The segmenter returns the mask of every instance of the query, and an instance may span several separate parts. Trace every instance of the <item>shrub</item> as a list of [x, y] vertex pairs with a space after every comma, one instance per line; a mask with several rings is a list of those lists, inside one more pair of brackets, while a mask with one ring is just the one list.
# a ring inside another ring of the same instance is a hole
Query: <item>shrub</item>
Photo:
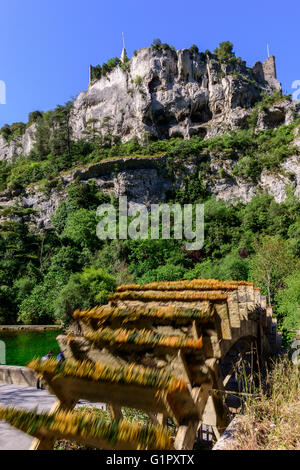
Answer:
[[298, 330], [300, 327], [300, 271], [296, 271], [290, 275], [284, 280], [285, 288], [277, 292], [276, 297], [276, 302], [278, 305], [278, 312], [284, 328], [288, 330]]
[[167, 264], [147, 272], [137, 281], [143, 284], [146, 283], [164, 281], [176, 281], [181, 280], [183, 276], [185, 271], [184, 267], [180, 265]]
[[199, 53], [199, 49], [198, 49], [197, 45], [193, 44], [189, 49], [192, 54], [197, 54]]
[[29, 112], [28, 119], [28, 124], [35, 123], [33, 122], [37, 122], [41, 119], [42, 119], [44, 113], [42, 111], [36, 110], [38, 111], [34, 111], [30, 113]]
[[162, 43], [160, 39], [159, 38], [155, 38], [157, 39], [154, 39], [151, 45], [152, 48], [155, 49], [159, 49], [161, 47]]
[[141, 85], [142, 81], [142, 77], [140, 76], [138, 74], [134, 80], [134, 84], [138, 85], [137, 86]]
[[13, 138], [20, 137], [23, 135], [26, 129], [26, 124], [22, 122], [17, 122], [10, 125], [6, 124], [0, 129], [0, 133], [3, 137], [9, 143]]
[[72, 274], [66, 286], [61, 290], [54, 303], [54, 313], [56, 320], [65, 323], [70, 321], [74, 311], [79, 308], [82, 309], [87, 309], [98, 304], [103, 304], [107, 303], [108, 297], [114, 290], [116, 286], [114, 277], [106, 273], [101, 269], [97, 269], [93, 267], [83, 269], [82, 273]]
[[214, 52], [217, 56], [219, 61], [222, 62], [227, 62], [235, 58], [235, 55], [233, 51], [233, 44], [229, 41], [224, 41], [219, 44], [219, 47], [214, 50]]
[[102, 76], [106, 76], [109, 73], [116, 67], [121, 64], [119, 58], [117, 57], [113, 57], [106, 62], [101, 65], [92, 66], [91, 71], [91, 76], [92, 80], [99, 80]]

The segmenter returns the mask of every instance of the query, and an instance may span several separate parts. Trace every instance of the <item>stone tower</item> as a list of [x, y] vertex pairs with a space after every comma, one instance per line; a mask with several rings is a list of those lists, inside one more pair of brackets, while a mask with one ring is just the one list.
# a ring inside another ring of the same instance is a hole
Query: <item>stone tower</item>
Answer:
[[127, 53], [125, 47], [123, 47], [122, 53], [120, 59], [121, 63], [125, 63], [127, 59]]
[[123, 46], [122, 53], [120, 59], [121, 63], [125, 63], [127, 60], [128, 59], [126, 50], [125, 45], [125, 40], [124, 33], [122, 33]]
[[268, 82], [268, 79], [277, 79], [276, 66], [275, 60], [275, 56], [271, 55], [273, 56], [270, 56], [264, 61], [263, 66], [263, 70], [265, 78]]
[[259, 62], [256, 62], [253, 68], [253, 70], [256, 76], [259, 81], [264, 82], [264, 81], [268, 83], [275, 89], [279, 91], [281, 91], [281, 85], [277, 78], [276, 65], [275, 60], [275, 56], [272, 55], [267, 58], [263, 63]]

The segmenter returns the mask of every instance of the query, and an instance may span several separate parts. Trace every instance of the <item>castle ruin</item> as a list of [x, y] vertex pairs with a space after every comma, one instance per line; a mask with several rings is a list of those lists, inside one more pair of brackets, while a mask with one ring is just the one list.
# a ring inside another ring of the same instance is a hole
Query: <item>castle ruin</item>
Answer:
[[281, 85], [279, 81], [277, 79], [277, 73], [276, 69], [275, 56], [274, 55], [270, 56], [262, 63], [260, 61], [256, 62], [254, 66], [253, 67], [253, 71], [255, 74], [258, 80], [262, 82], [267, 82], [273, 87], [279, 91], [281, 91]]

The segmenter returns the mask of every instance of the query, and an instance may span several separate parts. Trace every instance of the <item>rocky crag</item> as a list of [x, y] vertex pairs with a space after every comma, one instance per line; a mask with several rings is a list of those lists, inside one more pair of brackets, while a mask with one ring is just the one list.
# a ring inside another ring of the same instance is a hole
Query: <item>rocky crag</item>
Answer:
[[[186, 49], [175, 51], [171, 48], [157, 49], [151, 47], [139, 50], [124, 66], [119, 65], [99, 79], [91, 80], [88, 89], [80, 94], [75, 101], [70, 116], [70, 124], [73, 140], [85, 140], [91, 129], [101, 136], [112, 135], [125, 142], [135, 137], [142, 140], [147, 138], [166, 139], [174, 137], [190, 138], [195, 135], [208, 139], [228, 132], [248, 128], [253, 107], [262, 99], [262, 95], [282, 90], [277, 77], [274, 57], [269, 57], [263, 64], [258, 62], [250, 69], [242, 60], [235, 60], [228, 64], [220, 62], [215, 55], [200, 53]], [[36, 211], [30, 218], [41, 228], [50, 228], [50, 217], [60, 201], [65, 198], [65, 187], [76, 180], [86, 182], [92, 179], [103, 192], [113, 192], [115, 196], [126, 194], [130, 202], [143, 202], [147, 203], [165, 201], [169, 193], [180, 187], [182, 179], [172, 177], [167, 169], [167, 156], [166, 154], [147, 158], [142, 157], [122, 158], [92, 164], [66, 172], [58, 177], [61, 183], [59, 189], [55, 186], [46, 193], [40, 190], [39, 184], [32, 185], [20, 191], [6, 191], [0, 195], [0, 207], [18, 206]], [[255, 183], [233, 175], [234, 161], [218, 159], [218, 154], [210, 153], [210, 176], [205, 183], [208, 190], [218, 198], [248, 202], [258, 192], [268, 192], [279, 202], [286, 198], [286, 184], [294, 183], [296, 194], [300, 196], [300, 171], [299, 158], [296, 151], [284, 161], [276, 173], [263, 170]], [[254, 132], [276, 128], [284, 124], [288, 125], [294, 121], [298, 112], [297, 106], [289, 100], [282, 99], [268, 107], [258, 109]], [[27, 128], [22, 136], [13, 138], [8, 142], [0, 134], [0, 160], [13, 161], [20, 155], [28, 155], [34, 147], [36, 123]], [[192, 174], [197, 170], [200, 159], [196, 154], [185, 166], [183, 174]], [[299, 129], [295, 128], [294, 148], [300, 147]]]
[[[281, 86], [276, 77], [274, 57], [269, 57], [264, 64], [258, 63], [251, 69], [242, 62], [229, 65], [221, 64], [215, 57], [192, 52], [186, 49], [175, 52], [171, 49], [156, 51], [149, 47], [139, 51], [130, 61], [128, 71], [118, 67], [106, 77], [91, 82], [88, 89], [80, 94], [75, 102], [72, 120], [72, 127], [76, 138], [83, 138], [88, 123], [92, 120], [101, 133], [110, 133], [119, 137], [124, 141], [134, 137], [143, 138], [145, 132], [160, 139], [178, 136], [185, 138], [195, 135], [199, 135], [206, 138], [212, 137], [229, 129], [244, 128], [250, 110], [256, 102], [260, 100], [261, 92], [269, 93], [274, 89], [280, 90]], [[289, 120], [290, 116], [279, 113], [274, 119], [273, 125]], [[268, 124], [261, 122], [262, 126]]]
[[35, 141], [35, 136], [36, 126], [37, 125], [33, 124], [27, 128], [22, 136], [13, 138], [8, 142], [0, 133], [0, 161], [3, 160], [10, 162], [14, 161], [18, 156], [23, 155], [27, 156], [33, 148]]
[[[184, 174], [171, 175], [166, 167], [168, 155], [163, 155], [146, 158], [138, 156], [120, 158], [79, 167], [58, 177], [60, 188], [55, 187], [47, 191], [41, 190], [39, 184], [29, 186], [20, 193], [3, 192], [0, 196], [0, 204], [1, 208], [20, 207], [35, 211], [27, 217], [40, 229], [46, 229], [51, 227], [51, 216], [61, 201], [65, 199], [65, 188], [75, 181], [85, 183], [89, 181], [94, 181], [99, 189], [105, 193], [112, 193], [116, 196], [127, 196], [129, 204], [142, 203], [148, 206], [152, 203], [166, 202], [170, 194], [181, 187], [183, 176], [193, 175], [198, 170], [201, 159], [196, 156], [185, 166]], [[280, 171], [275, 173], [267, 170], [263, 171], [256, 182], [245, 180], [232, 174], [234, 162], [229, 160], [225, 161], [220, 160], [217, 155], [212, 155], [210, 177], [207, 183], [207, 190], [216, 196], [216, 198], [234, 202], [249, 202], [255, 195], [267, 193], [273, 196], [276, 202], [281, 202], [285, 200], [288, 187], [293, 183], [295, 190], [295, 195], [300, 197], [300, 157], [296, 155], [290, 157], [281, 164]], [[300, 139], [296, 139], [295, 143], [300, 151]], [[225, 172], [224, 176], [220, 176], [220, 169]], [[0, 216], [0, 221], [4, 220], [7, 216]], [[14, 215], [15, 219], [18, 219], [18, 215]]]
[[[235, 130], [247, 127], [247, 118], [251, 112], [251, 108], [261, 99], [262, 93], [270, 94], [274, 90], [281, 90], [281, 85], [276, 76], [275, 58], [271, 55], [264, 63], [258, 62], [250, 69], [243, 61], [236, 61], [230, 64], [220, 63], [215, 55], [192, 52], [187, 49], [175, 51], [170, 48], [158, 50], [148, 47], [138, 51], [127, 64], [125, 68], [118, 66], [98, 80], [91, 80], [88, 89], [79, 94], [75, 101], [70, 121], [74, 139], [85, 139], [88, 128], [92, 125], [102, 135], [110, 134], [119, 138], [123, 141], [128, 141], [134, 137], [143, 138], [146, 133], [160, 139], [178, 136], [185, 138], [195, 135], [209, 138], [229, 130]], [[34, 142], [35, 124], [27, 128], [23, 136], [15, 138], [8, 144], [0, 134], [0, 159], [11, 160], [19, 154], [28, 155], [33, 148]], [[259, 130], [290, 123], [293, 118], [294, 107], [289, 103], [282, 103], [265, 113], [261, 113], [257, 126]]]

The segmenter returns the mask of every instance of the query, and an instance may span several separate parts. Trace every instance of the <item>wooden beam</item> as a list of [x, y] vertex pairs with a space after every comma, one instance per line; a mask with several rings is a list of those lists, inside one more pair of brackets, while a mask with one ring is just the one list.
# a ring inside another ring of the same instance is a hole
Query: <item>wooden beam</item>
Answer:
[[221, 436], [220, 432], [219, 431], [217, 426], [212, 426], [212, 429], [217, 440], [219, 440]]
[[185, 359], [184, 353], [183, 353], [181, 349], [178, 353], [178, 362], [181, 366], [181, 371], [182, 376], [186, 381], [188, 383], [191, 385], [192, 381], [192, 375], [190, 371], [187, 363]]
[[120, 420], [123, 419], [122, 408], [119, 406], [113, 404], [109, 404], [108, 409], [109, 407], [109, 412], [111, 416], [112, 419]]
[[174, 447], [177, 450], [192, 450], [196, 439], [197, 431], [199, 423], [198, 419], [197, 421], [191, 421], [186, 425], [181, 425], [178, 429], [175, 440]]
[[158, 417], [161, 415], [161, 416], [165, 416], [164, 415], [158, 414], [156, 414], [152, 412], [149, 412], [147, 413], [150, 419], [153, 423], [153, 424], [157, 425], [161, 425], [161, 424]]
[[[45, 434], [40, 438], [35, 438], [32, 442], [29, 450], [53, 450], [54, 446], [57, 439], [55, 437]], [[55, 414], [60, 411], [68, 411], [73, 409], [76, 405], [76, 401], [72, 400], [68, 401], [61, 401], [59, 398], [54, 404], [50, 410], [48, 414]]]
[[205, 383], [207, 384], [202, 384], [201, 387], [194, 387], [192, 390], [192, 396], [196, 405], [198, 412], [199, 419], [202, 420], [202, 416], [207, 402], [212, 385], [211, 383]]
[[47, 377], [48, 382], [50, 387], [63, 403], [66, 401], [65, 396], [76, 402], [80, 399], [84, 399], [91, 402], [98, 402], [109, 403], [115, 406], [133, 408], [145, 411], [146, 412], [161, 413], [172, 418], [180, 425], [184, 419], [192, 419], [198, 416], [197, 408], [188, 388], [176, 389], [170, 392], [159, 390], [155, 387], [145, 386], [141, 386], [137, 384], [114, 383], [102, 381], [97, 382], [86, 379], [74, 377], [57, 376], [51, 380]]
[[65, 377], [61, 376], [52, 379], [49, 385], [52, 387], [56, 395], [63, 393], [70, 397], [78, 399], [83, 399], [92, 402], [98, 402], [109, 403], [121, 407], [135, 408], [146, 411], [161, 412], [166, 412], [166, 405], [163, 397], [155, 387], [145, 386], [140, 386], [136, 384], [117, 383], [101, 381], [97, 382], [83, 378], [71, 377]]
[[[46, 442], [50, 440], [55, 443], [58, 440], [62, 440], [75, 441], [87, 447], [94, 448], [102, 450], [136, 450], [139, 443], [136, 441], [128, 440], [119, 440], [116, 442], [111, 442], [102, 438], [100, 439], [95, 437], [85, 436], [80, 435], [76, 436], [74, 434], [62, 433], [58, 431], [54, 432], [42, 429], [35, 432], [36, 438], [39, 442]], [[48, 448], [44, 448], [40, 447], [39, 450], [49, 450]], [[152, 449], [157, 449], [157, 447], [153, 444]], [[173, 450], [173, 445], [168, 448]], [[146, 450], [151, 450], [150, 448]]]
[[157, 420], [159, 425], [162, 426], [166, 426], [167, 424], [167, 416], [163, 415], [165, 414], [159, 413], [157, 416]]

